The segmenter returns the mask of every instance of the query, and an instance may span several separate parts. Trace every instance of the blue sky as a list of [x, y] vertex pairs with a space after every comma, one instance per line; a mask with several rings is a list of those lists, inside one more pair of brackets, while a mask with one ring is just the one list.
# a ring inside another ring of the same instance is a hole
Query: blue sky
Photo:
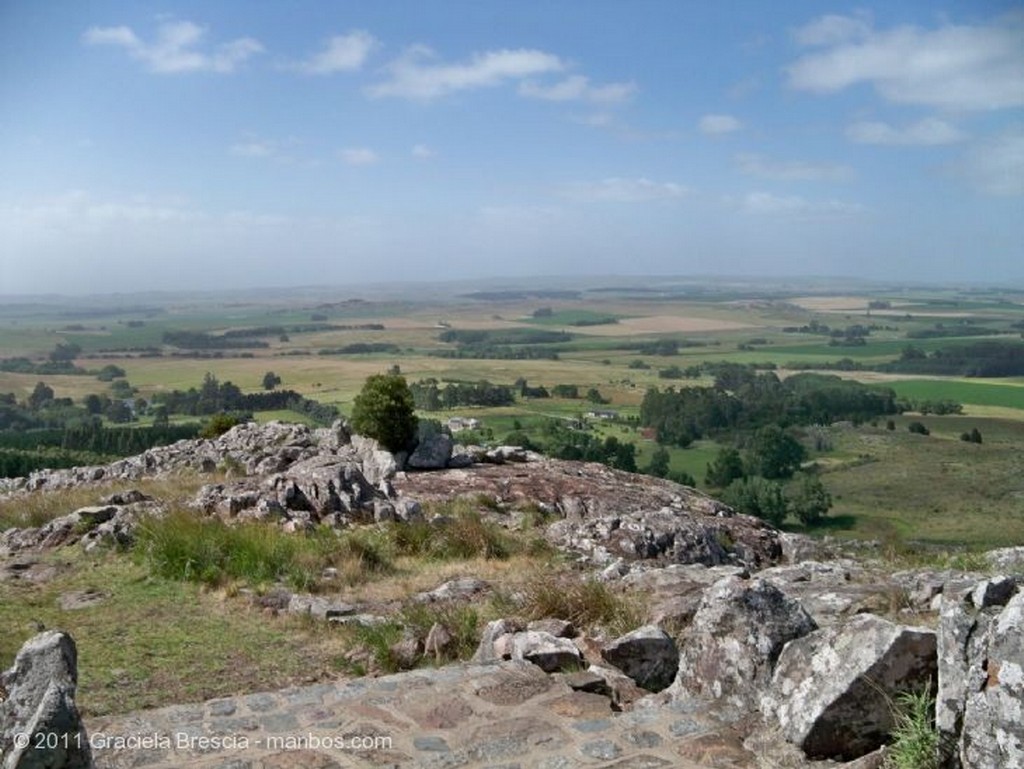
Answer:
[[895, 3], [608, 1], [230, 2], [95, 2], [10, 0], [0, 3], [0, 294], [303, 285], [544, 275], [833, 275], [896, 280], [1024, 282], [1024, 7], [1018, 2]]

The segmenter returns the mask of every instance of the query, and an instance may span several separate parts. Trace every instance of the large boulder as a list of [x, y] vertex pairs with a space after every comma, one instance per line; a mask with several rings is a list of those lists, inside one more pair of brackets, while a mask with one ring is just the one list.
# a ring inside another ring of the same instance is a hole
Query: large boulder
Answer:
[[936, 635], [930, 630], [897, 625], [875, 615], [863, 614], [812, 633], [788, 644], [779, 658], [769, 691], [762, 701], [762, 709], [769, 721], [778, 725], [784, 736], [812, 758], [826, 757], [848, 760], [867, 754], [884, 743], [893, 727], [892, 704], [902, 692], [920, 692], [931, 685], [936, 673]]
[[422, 438], [408, 459], [407, 466], [412, 469], [421, 470], [436, 470], [446, 468], [453, 451], [453, 440], [448, 434], [438, 433]]
[[817, 628], [815, 622], [797, 601], [787, 596], [771, 583], [760, 579], [745, 580], [734, 575], [718, 581], [707, 590], [681, 643], [678, 674], [669, 692], [676, 698], [689, 693], [720, 699], [742, 710], [753, 710], [758, 707], [761, 694], [770, 682], [774, 665], [786, 643], [808, 634]]
[[943, 594], [938, 639], [938, 691], [936, 707], [936, 723], [942, 738], [944, 766], [983, 769], [1024, 765], [1024, 592], [1019, 591], [1016, 580], [1003, 577], [948, 587]]
[[608, 643], [601, 648], [601, 657], [620, 670], [640, 686], [650, 691], [656, 692], [667, 688], [672, 682], [678, 670], [679, 660], [679, 652], [673, 639], [662, 629], [652, 625], [647, 625], [630, 632]]
[[48, 631], [31, 638], [19, 651], [12, 667], [0, 675], [0, 686], [6, 693], [6, 698], [0, 704], [0, 754], [3, 769], [88, 769], [93, 765], [88, 738], [75, 703], [77, 680], [77, 651], [73, 638], [59, 631]]

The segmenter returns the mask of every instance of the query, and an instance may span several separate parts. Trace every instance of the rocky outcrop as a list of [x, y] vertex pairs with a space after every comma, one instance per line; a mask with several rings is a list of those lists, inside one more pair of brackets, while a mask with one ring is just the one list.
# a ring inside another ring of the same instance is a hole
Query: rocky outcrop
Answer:
[[618, 471], [599, 464], [574, 462], [529, 456], [528, 468], [510, 461], [499, 464], [482, 464], [466, 469], [450, 469], [429, 473], [410, 473], [394, 479], [397, 492], [417, 499], [488, 498], [501, 513], [511, 516], [517, 508], [539, 509], [556, 520], [545, 529], [545, 536], [554, 546], [577, 554], [583, 563], [605, 567], [616, 562], [700, 563], [711, 566], [729, 564], [760, 568], [776, 563], [781, 555], [780, 533], [761, 520], [740, 514], [694, 489], [665, 480]]
[[681, 640], [678, 674], [669, 691], [676, 698], [692, 694], [723, 700], [730, 705], [745, 711], [755, 710], [760, 705], [760, 696], [770, 682], [774, 665], [786, 643], [816, 630], [816, 624], [799, 603], [765, 580], [728, 577], [716, 583], [706, 591], [692, 621]]
[[945, 766], [981, 769], [1024, 765], [1024, 593], [1014, 578], [999, 577], [979, 582], [963, 582], [947, 589], [943, 596], [940, 619], [938, 653], [938, 688], [935, 723], [941, 734]]
[[0, 702], [0, 754], [3, 769], [89, 769], [92, 765], [89, 741], [75, 703], [77, 680], [77, 651], [73, 638], [59, 631], [47, 631], [30, 639], [19, 651], [12, 667], [0, 675], [0, 685], [7, 697]]
[[762, 702], [762, 709], [768, 719], [778, 725], [787, 739], [797, 745], [810, 757], [850, 760], [873, 751], [885, 742], [894, 724], [892, 710], [893, 704], [902, 692], [919, 692], [932, 685], [935, 669], [936, 634], [929, 630], [896, 625], [880, 617], [865, 614], [809, 634], [788, 644], [779, 658], [769, 691]]

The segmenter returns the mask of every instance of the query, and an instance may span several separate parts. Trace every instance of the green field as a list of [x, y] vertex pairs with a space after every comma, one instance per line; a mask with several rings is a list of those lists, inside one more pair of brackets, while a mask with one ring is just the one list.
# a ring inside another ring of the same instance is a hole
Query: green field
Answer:
[[1024, 410], [1024, 386], [1016, 383], [1005, 383], [1001, 380], [972, 381], [931, 379], [910, 379], [897, 381], [887, 382], [886, 386], [892, 388], [898, 395], [917, 400], [949, 400], [967, 404], [1001, 407]]

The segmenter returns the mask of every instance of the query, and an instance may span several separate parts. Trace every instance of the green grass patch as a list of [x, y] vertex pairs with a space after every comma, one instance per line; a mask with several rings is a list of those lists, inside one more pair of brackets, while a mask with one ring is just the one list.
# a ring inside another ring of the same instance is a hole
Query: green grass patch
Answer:
[[376, 532], [364, 530], [346, 532], [340, 535], [329, 529], [320, 529], [308, 534], [290, 534], [265, 523], [226, 524], [217, 518], [200, 518], [195, 512], [179, 509], [159, 518], [150, 518], [141, 526], [135, 550], [155, 574], [165, 578], [199, 582], [212, 586], [220, 586], [232, 581], [240, 581], [256, 586], [282, 581], [299, 590], [316, 590], [325, 568], [337, 568], [341, 579], [350, 585], [389, 571], [392, 567], [383, 542]]

